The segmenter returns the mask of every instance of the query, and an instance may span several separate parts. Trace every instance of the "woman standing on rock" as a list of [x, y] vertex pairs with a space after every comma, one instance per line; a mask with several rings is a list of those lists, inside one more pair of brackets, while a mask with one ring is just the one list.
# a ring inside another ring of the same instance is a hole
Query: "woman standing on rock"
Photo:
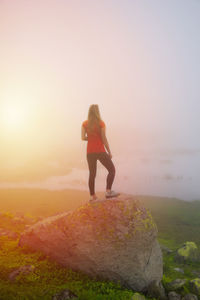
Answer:
[[[104, 121], [101, 119], [98, 105], [92, 104], [89, 108], [88, 115], [88, 119], [82, 123], [81, 132], [81, 136], [82, 140], [88, 141], [87, 146], [87, 159], [89, 170], [89, 180], [88, 182], [90, 194], [90, 201], [99, 201], [95, 193], [95, 181], [97, 165], [97, 159], [105, 166], [108, 171], [105, 196], [106, 198], [110, 198], [118, 196], [120, 194], [112, 190], [111, 189], [114, 180], [115, 174], [115, 167], [111, 159], [112, 155], [110, 150], [105, 131], [106, 127]], [[108, 152], [105, 151], [105, 146]]]

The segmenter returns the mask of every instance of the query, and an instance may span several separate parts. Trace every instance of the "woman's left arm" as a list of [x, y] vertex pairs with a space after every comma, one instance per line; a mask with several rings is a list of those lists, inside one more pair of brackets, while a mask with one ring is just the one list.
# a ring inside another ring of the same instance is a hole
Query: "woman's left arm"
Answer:
[[83, 125], [82, 124], [81, 131], [81, 139], [87, 141], [88, 139], [87, 134], [86, 136], [86, 131]]

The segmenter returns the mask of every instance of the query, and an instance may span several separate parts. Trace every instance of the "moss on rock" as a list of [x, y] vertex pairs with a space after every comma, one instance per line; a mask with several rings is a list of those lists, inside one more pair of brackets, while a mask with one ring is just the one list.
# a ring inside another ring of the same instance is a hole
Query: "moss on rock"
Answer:
[[138, 232], [147, 232], [152, 230], [157, 233], [157, 227], [155, 223], [149, 210], [143, 207], [140, 202], [135, 200], [131, 198], [125, 201], [117, 200], [108, 200], [108, 201], [92, 203], [93, 204], [88, 203], [80, 207], [69, 215], [67, 218], [68, 220], [68, 230], [71, 230], [78, 224], [90, 230], [92, 230], [97, 239], [101, 240], [104, 239], [112, 240], [119, 244], [124, 243], [124, 241], [130, 238]]
[[199, 253], [198, 248], [194, 242], [190, 242], [188, 241], [184, 243], [182, 247], [178, 249], [176, 255], [175, 260], [182, 262], [191, 261], [195, 261], [199, 260]]
[[192, 292], [198, 296], [200, 296], [200, 278], [196, 278], [194, 279], [189, 281], [189, 284], [191, 292]]

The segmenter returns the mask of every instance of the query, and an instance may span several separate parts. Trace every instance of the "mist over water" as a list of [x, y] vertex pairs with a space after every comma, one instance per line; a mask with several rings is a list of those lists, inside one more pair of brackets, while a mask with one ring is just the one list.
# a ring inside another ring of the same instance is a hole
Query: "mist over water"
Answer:
[[[200, 188], [199, 190], [200, 175], [198, 171], [198, 167], [199, 155], [188, 157], [184, 155], [171, 158], [165, 158], [154, 156], [148, 158], [143, 156], [130, 155], [122, 158], [115, 156], [112, 159], [116, 169], [116, 173], [112, 188], [113, 189], [120, 192], [136, 195], [149, 195], [173, 197], [188, 201], [195, 200], [200, 200]], [[0, 188], [42, 188], [52, 190], [60, 190], [69, 188], [81, 190], [88, 190], [88, 194], [89, 196], [88, 181], [89, 171], [87, 167], [87, 162], [83, 161], [84, 168], [73, 167], [67, 175], [57, 176], [51, 176], [41, 181], [36, 181], [16, 183], [8, 182], [10, 183], [2, 182], [0, 184]], [[106, 184], [107, 171], [103, 165], [98, 160], [97, 165], [97, 170], [95, 182], [95, 190], [98, 196], [98, 192], [105, 190]]]
[[200, 177], [197, 170], [198, 162], [196, 158], [191, 157], [191, 158], [180, 157], [173, 160], [165, 159], [158, 159], [154, 158], [150, 159], [145, 159], [138, 160], [133, 158], [129, 158], [129, 161], [121, 163], [118, 169], [118, 173], [120, 173], [116, 181], [116, 187], [120, 186], [119, 187], [125, 191], [134, 194], [139, 194], [163, 196], [180, 198], [186, 200], [200, 199], [199, 183]]

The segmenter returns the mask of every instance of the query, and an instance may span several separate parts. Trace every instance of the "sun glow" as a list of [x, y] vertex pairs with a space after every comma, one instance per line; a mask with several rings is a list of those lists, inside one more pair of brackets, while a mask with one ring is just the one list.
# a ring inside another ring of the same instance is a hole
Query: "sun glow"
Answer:
[[2, 108], [1, 113], [1, 121], [4, 129], [9, 130], [21, 130], [25, 127], [27, 126], [28, 116], [28, 112], [26, 107], [19, 103], [15, 103], [9, 102], [11, 103], [6, 102]]
[[18, 107], [15, 107], [10, 105], [10, 106], [5, 107], [3, 113], [3, 121], [6, 125], [10, 126], [14, 126], [18, 125], [22, 122], [23, 118], [23, 114], [22, 110]]

